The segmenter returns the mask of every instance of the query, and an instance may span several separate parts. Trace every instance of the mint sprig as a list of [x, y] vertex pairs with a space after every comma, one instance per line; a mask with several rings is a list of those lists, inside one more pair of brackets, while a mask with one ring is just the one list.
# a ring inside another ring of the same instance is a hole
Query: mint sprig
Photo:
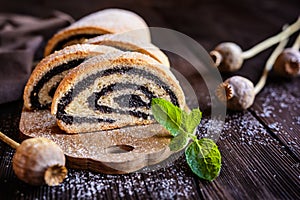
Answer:
[[203, 179], [211, 181], [219, 175], [221, 167], [221, 155], [219, 151], [217, 146], [213, 140], [206, 138], [198, 139], [194, 132], [200, 122], [202, 115], [201, 111], [199, 109], [194, 109], [188, 113], [164, 99], [158, 98], [153, 98], [151, 104], [151, 108], [154, 118], [162, 125], [168, 130], [173, 137], [169, 145], [171, 151], [176, 151], [180, 150], [185, 147], [188, 141], [192, 138], [192, 141], [185, 150], [185, 154], [187, 162], [193, 172], [198, 176]]
[[176, 136], [179, 133], [181, 125], [182, 110], [179, 107], [175, 106], [170, 102], [163, 99], [157, 98], [153, 98], [151, 104], [151, 109], [155, 119], [162, 125], [170, 132], [172, 136]]

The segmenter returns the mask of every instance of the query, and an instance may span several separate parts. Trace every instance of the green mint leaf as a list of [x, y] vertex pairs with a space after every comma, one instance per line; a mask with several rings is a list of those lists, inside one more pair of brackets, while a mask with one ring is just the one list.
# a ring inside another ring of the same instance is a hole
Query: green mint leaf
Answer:
[[181, 133], [179, 134], [173, 138], [172, 138], [170, 143], [169, 146], [170, 150], [175, 152], [180, 150], [184, 148], [186, 145], [188, 141], [188, 137], [183, 133]]
[[159, 98], [153, 98], [151, 103], [151, 107], [152, 113], [155, 119], [169, 131], [170, 131], [171, 135], [175, 136], [179, 133], [181, 122], [181, 120], [182, 110], [178, 107], [174, 105], [170, 102], [166, 100]]
[[197, 109], [193, 109], [190, 113], [183, 112], [182, 115], [182, 126], [186, 132], [191, 133], [193, 133], [195, 129], [199, 124], [201, 120], [202, 116], [202, 114], [198, 107]]
[[199, 125], [202, 115], [201, 111], [198, 109], [194, 109], [189, 113], [188, 113], [166, 100], [158, 98], [153, 98], [151, 104], [151, 108], [154, 118], [169, 131], [174, 138], [171, 141], [169, 145], [171, 151], [176, 151], [180, 150], [184, 148], [190, 138], [194, 140], [185, 150], [186, 159], [188, 164], [193, 172], [201, 178], [211, 181], [219, 175], [221, 167], [221, 155], [216, 144], [215, 144], [213, 140], [205, 138], [198, 140], [195, 135], [193, 135], [195, 128]]
[[201, 138], [203, 139], [196, 141], [199, 143], [198, 144], [194, 141], [186, 148], [185, 153], [187, 162], [193, 172], [201, 178], [211, 181], [217, 177], [219, 175], [221, 167], [221, 155], [216, 144], [215, 144], [213, 140], [205, 138]]

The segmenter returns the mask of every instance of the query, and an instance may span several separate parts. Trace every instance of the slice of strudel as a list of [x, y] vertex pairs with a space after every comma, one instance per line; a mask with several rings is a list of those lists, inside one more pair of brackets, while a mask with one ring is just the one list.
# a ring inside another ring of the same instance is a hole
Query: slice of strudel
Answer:
[[58, 126], [68, 133], [73, 133], [97, 131], [119, 128], [127, 126], [142, 125], [153, 123], [155, 122], [151, 112], [151, 102], [152, 98], [163, 98], [182, 108], [185, 108], [185, 100], [183, 92], [178, 82], [169, 69], [163, 66], [155, 60], [148, 56], [135, 52], [116, 52], [94, 57], [84, 62], [79, 66], [70, 72], [61, 82], [56, 91], [52, 102], [51, 113], [56, 117]]

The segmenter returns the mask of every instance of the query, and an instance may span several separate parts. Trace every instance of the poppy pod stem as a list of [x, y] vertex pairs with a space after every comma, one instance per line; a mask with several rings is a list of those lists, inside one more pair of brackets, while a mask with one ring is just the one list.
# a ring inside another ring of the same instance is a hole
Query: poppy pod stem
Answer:
[[288, 39], [285, 39], [281, 41], [272, 53], [270, 57], [268, 59], [265, 65], [263, 73], [260, 79], [256, 85], [255, 84], [254, 91], [255, 95], [256, 95], [261, 91], [265, 84], [269, 73], [273, 66], [277, 58], [284, 49], [288, 41]]
[[13, 148], [16, 149], [20, 146], [20, 144], [16, 142], [4, 134], [0, 131], [0, 139], [7, 144]]
[[292, 47], [292, 49], [298, 50], [299, 52], [300, 44], [300, 34], [299, 34]]
[[242, 57], [245, 59], [251, 58], [252, 57], [264, 50], [281, 41], [286, 39], [291, 35], [300, 29], [300, 17], [298, 17], [297, 21], [292, 24], [291, 25], [286, 27], [283, 31], [276, 35], [267, 39], [256, 45], [250, 49], [242, 53]]

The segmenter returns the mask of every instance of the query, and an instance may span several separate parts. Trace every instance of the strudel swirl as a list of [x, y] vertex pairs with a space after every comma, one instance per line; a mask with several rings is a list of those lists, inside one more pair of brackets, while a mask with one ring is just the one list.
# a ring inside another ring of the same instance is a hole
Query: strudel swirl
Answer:
[[120, 51], [112, 47], [104, 46], [100, 45], [84, 44], [79, 44], [75, 45], [69, 46], [46, 57], [40, 61], [33, 71], [25, 87], [23, 96], [24, 102], [24, 106], [28, 109], [43, 109], [51, 107], [52, 98], [57, 87], [60, 82], [68, 72], [71, 68], [72, 69], [77, 66], [85, 60], [91, 57], [96, 55], [114, 51]]
[[70, 72], [62, 81], [59, 85], [56, 91], [52, 102], [51, 113], [56, 117], [58, 126], [68, 133], [72, 133], [87, 132], [119, 128], [127, 126], [150, 124], [155, 122], [151, 112], [151, 102], [152, 98], [163, 98], [182, 108], [186, 106], [183, 92], [178, 82], [169, 69], [163, 66], [155, 60], [148, 56], [135, 52], [115, 52], [107, 54], [96, 56], [84, 62]]

